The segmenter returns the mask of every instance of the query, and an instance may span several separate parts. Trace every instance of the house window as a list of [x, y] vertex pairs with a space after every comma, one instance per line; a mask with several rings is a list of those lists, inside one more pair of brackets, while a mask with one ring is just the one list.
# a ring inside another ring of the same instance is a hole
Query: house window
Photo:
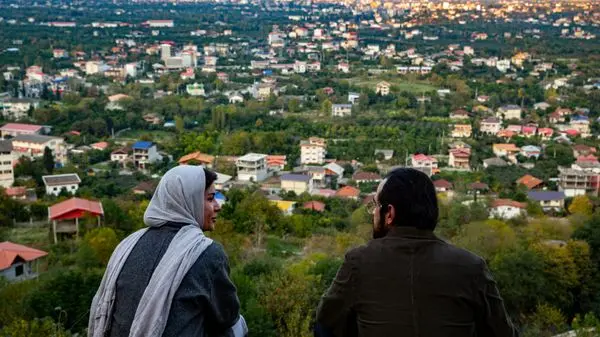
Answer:
[[53, 191], [57, 191], [58, 190], [56, 186], [55, 188], [54, 186]]
[[24, 266], [22, 265], [20, 265], [15, 267], [15, 276], [21, 276], [24, 272]]
[[74, 189], [72, 190], [76, 189], [76, 186], [71, 186], [71, 189]]

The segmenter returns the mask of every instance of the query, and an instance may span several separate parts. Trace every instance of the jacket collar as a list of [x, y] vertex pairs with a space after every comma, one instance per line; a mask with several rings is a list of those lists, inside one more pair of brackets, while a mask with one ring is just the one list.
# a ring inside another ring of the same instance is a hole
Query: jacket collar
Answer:
[[428, 230], [419, 229], [415, 227], [394, 227], [387, 233], [386, 237], [397, 237], [416, 238], [439, 239], [432, 231]]

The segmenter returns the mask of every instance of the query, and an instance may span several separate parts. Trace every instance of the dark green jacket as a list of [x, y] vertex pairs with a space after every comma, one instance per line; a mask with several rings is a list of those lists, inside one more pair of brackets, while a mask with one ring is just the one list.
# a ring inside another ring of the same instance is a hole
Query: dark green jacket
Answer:
[[330, 288], [322, 299], [317, 312], [317, 324], [330, 331], [337, 337], [390, 337], [395, 336], [418, 337], [516, 337], [518, 334], [506, 312], [503, 302], [496, 285], [483, 259], [465, 250], [456, 247], [438, 238], [430, 231], [425, 231], [410, 227], [399, 227], [391, 230], [385, 238], [373, 240], [366, 245], [349, 251]]

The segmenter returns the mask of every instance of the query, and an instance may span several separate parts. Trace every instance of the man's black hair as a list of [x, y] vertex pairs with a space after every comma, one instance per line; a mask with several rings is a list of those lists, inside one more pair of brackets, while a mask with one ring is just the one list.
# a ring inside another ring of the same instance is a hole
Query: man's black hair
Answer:
[[394, 226], [414, 227], [425, 230], [434, 230], [437, 224], [439, 211], [437, 202], [437, 198], [434, 186], [432, 182], [428, 176], [422, 172], [411, 168], [397, 168], [388, 173], [385, 178], [386, 180], [378, 196], [378, 201], [381, 205], [381, 211], [382, 217], [387, 211], [388, 204], [394, 206], [395, 212]]
[[217, 175], [216, 173], [205, 168], [204, 167], [205, 177], [205, 190], [208, 190], [213, 183], [217, 180]]

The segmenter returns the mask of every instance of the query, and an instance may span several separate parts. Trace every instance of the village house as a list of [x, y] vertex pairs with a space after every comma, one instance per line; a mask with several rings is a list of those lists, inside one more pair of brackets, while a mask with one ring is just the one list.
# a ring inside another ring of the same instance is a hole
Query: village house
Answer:
[[67, 161], [67, 150], [63, 139], [58, 137], [45, 136], [34, 134], [21, 134], [11, 139], [16, 157], [25, 156], [33, 159], [43, 157], [44, 150], [47, 146], [52, 151], [56, 164], [65, 164]]
[[378, 173], [372, 172], [362, 171], [358, 171], [360, 172], [355, 172], [352, 176], [352, 180], [354, 180], [357, 184], [370, 183], [375, 183], [380, 182], [382, 178], [381, 177]]
[[310, 175], [298, 174], [285, 174], [280, 177], [281, 179], [281, 189], [287, 192], [292, 191], [298, 195], [303, 193], [308, 192], [312, 189], [312, 181]]
[[333, 117], [347, 117], [351, 115], [352, 113], [352, 104], [332, 104], [331, 111]]
[[516, 181], [517, 186], [521, 185], [525, 186], [528, 190], [538, 189], [542, 187], [543, 185], [543, 180], [537, 178], [529, 174], [527, 174], [520, 178]]
[[558, 183], [560, 191], [564, 192], [566, 197], [572, 197], [585, 194], [591, 192], [597, 192], [600, 188], [600, 179], [597, 173], [591, 172], [585, 170], [570, 168], [565, 168], [559, 167], [559, 181]]
[[126, 162], [129, 157], [129, 152], [128, 150], [124, 148], [120, 148], [115, 150], [111, 152], [111, 159], [109, 159], [113, 162], [117, 162], [123, 165]]
[[40, 105], [40, 100], [28, 98], [8, 98], [0, 102], [0, 109], [4, 118], [14, 120], [19, 120], [27, 118], [30, 110], [38, 109]]
[[517, 154], [521, 151], [519, 147], [518, 148], [515, 144], [509, 143], [497, 143], [492, 145], [492, 150], [494, 154], [498, 157], [504, 157], [508, 158], [511, 162], [515, 163], [517, 162], [516, 157]]
[[411, 156], [411, 166], [414, 168], [419, 167], [423, 167], [430, 168], [433, 170], [438, 168], [438, 163], [437, 159], [431, 156], [428, 156], [424, 154], [415, 154]]
[[306, 202], [302, 205], [302, 209], [306, 210], [310, 210], [321, 213], [325, 211], [326, 206], [323, 202], [312, 200], [314, 201], [310, 201]]
[[444, 179], [440, 179], [433, 181], [433, 184], [437, 193], [447, 193], [452, 191], [453, 189], [453, 184], [450, 182]]
[[525, 157], [528, 158], [533, 158], [538, 159], [541, 154], [541, 148], [537, 146], [531, 145], [526, 145], [522, 147], [521, 146], [521, 150], [520, 154]]
[[469, 119], [469, 114], [466, 110], [462, 109], [459, 109], [452, 112], [451, 112], [449, 117], [453, 120], [460, 120]]
[[285, 155], [267, 155], [267, 167], [269, 172], [277, 172], [282, 171], [284, 170], [286, 165], [287, 165], [287, 156]]
[[316, 137], [311, 137], [307, 140], [302, 140], [300, 143], [300, 151], [301, 149], [300, 158], [300, 164], [323, 164], [327, 153], [326, 148], [326, 144], [325, 139]]
[[57, 196], [61, 193], [62, 189], [71, 194], [75, 194], [77, 191], [81, 182], [81, 180], [76, 173], [68, 173], [70, 174], [47, 175], [42, 177], [45, 187], [47, 195], [52, 195]]
[[470, 170], [470, 158], [471, 150], [468, 148], [455, 148], [449, 150], [449, 154], [448, 167]]
[[386, 96], [389, 95], [390, 91], [390, 83], [389, 83], [385, 81], [380, 81], [376, 86], [376, 93], [382, 96]]
[[181, 165], [200, 165], [204, 166], [209, 169], [212, 169], [215, 159], [215, 157], [211, 155], [201, 153], [198, 151], [185, 155], [179, 159], [178, 163]]
[[467, 138], [471, 137], [472, 133], [472, 126], [469, 124], [455, 124], [452, 131], [451, 136], [451, 137], [456, 138]]
[[6, 241], [0, 243], [0, 277], [10, 282], [18, 281], [36, 278], [38, 276], [40, 259], [48, 255], [46, 252], [18, 244]]
[[509, 120], [513, 119], [517, 120], [521, 120], [522, 109], [519, 106], [515, 105], [506, 105], [501, 107], [497, 109], [496, 117], [497, 117], [503, 120]]
[[534, 202], [537, 202], [542, 208], [544, 212], [553, 211], [561, 211], [564, 207], [565, 197], [565, 193], [561, 191], [529, 191], [528, 194], [528, 198]]
[[237, 178], [239, 181], [243, 181], [260, 182], [266, 179], [268, 175], [268, 171], [266, 159], [268, 155], [262, 154], [253, 153], [249, 153], [245, 155], [240, 157], [236, 160], [237, 174]]
[[358, 188], [351, 186], [344, 186], [335, 193], [336, 198], [337, 197], [358, 200], [360, 194], [360, 190]]
[[134, 143], [132, 147], [133, 152], [132, 159], [135, 168], [142, 170], [146, 170], [149, 164], [152, 164], [158, 161], [162, 160], [162, 156], [158, 153], [157, 146], [153, 142], [147, 141], [139, 141]]
[[539, 128], [537, 131], [538, 135], [540, 136], [542, 140], [547, 141], [551, 139], [554, 133], [554, 130], [551, 128]]
[[499, 119], [495, 117], [491, 117], [481, 120], [480, 125], [480, 132], [484, 134], [493, 135], [495, 135], [500, 131], [501, 127], [501, 123]]
[[0, 128], [0, 136], [3, 138], [11, 137], [15, 137], [19, 135], [28, 135], [32, 134], [37, 135], [42, 135], [43, 127], [39, 125], [28, 124], [18, 123], [8, 123], [1, 127]]
[[508, 199], [497, 199], [492, 201], [490, 208], [490, 213], [489, 218], [505, 219], [503, 220], [513, 219], [522, 216], [526, 214], [526, 210], [527, 204]]

